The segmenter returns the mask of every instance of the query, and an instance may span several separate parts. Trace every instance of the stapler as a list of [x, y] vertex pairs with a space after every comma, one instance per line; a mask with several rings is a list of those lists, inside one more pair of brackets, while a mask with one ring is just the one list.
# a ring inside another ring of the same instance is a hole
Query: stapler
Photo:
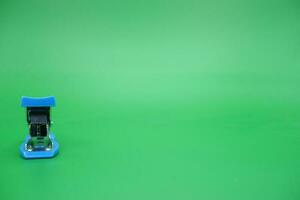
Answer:
[[55, 106], [55, 99], [53, 96], [37, 98], [38, 97], [27, 97], [23, 96], [21, 99], [21, 106], [26, 108], [27, 121], [29, 129], [29, 133], [26, 138], [24, 142], [21, 144], [20, 149], [21, 156], [26, 159], [37, 158], [49, 158], [54, 157], [58, 153], [59, 145], [55, 138], [54, 134], [50, 131], [51, 123], [50, 112], [50, 108]]

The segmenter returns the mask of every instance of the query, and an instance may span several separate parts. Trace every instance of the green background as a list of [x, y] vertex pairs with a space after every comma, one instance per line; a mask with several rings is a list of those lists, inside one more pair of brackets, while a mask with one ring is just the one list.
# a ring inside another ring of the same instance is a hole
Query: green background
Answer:
[[[279, 200], [300, 199], [300, 4], [298, 0], [267, 1], [251, 0], [230, 1], [201, 0], [161, 0], [45, 1], [18, 1], [0, 0], [0, 137], [0, 199], [18, 200], [41, 199], [87, 199], [122, 200], [186, 199], [225, 200], [244, 199]], [[54, 124], [52, 128], [61, 146], [59, 155], [55, 159], [25, 160], [19, 156], [18, 149], [27, 132], [24, 109], [19, 106], [21, 95], [36, 96], [56, 95], [57, 105], [52, 111]]]

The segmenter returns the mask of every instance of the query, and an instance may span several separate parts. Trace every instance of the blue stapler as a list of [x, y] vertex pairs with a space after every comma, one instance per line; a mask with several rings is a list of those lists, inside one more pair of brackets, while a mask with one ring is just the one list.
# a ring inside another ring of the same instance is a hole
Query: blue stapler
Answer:
[[54, 134], [50, 130], [51, 123], [50, 112], [50, 108], [55, 106], [55, 99], [52, 95], [48, 97], [37, 98], [31, 97], [22, 97], [21, 102], [21, 106], [26, 108], [27, 121], [29, 128], [29, 133], [26, 138], [24, 142], [20, 145], [20, 152], [22, 157], [27, 159], [36, 158], [50, 158], [55, 156], [58, 152], [59, 147], [58, 143], [55, 138]]

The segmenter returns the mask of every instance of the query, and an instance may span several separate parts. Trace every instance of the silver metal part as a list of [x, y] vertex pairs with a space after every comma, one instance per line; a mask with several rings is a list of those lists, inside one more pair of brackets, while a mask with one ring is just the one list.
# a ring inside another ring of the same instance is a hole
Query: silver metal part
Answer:
[[49, 136], [49, 125], [47, 124], [29, 124], [30, 138], [26, 144], [25, 145], [25, 150], [30, 151], [47, 151], [51, 150], [53, 146], [53, 142], [51, 140]]

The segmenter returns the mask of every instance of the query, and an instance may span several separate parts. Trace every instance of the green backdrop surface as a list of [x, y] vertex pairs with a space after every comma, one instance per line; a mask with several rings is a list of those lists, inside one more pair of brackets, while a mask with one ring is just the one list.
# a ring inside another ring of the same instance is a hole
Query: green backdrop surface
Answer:
[[[0, 200], [56, 199], [153, 200], [179, 199], [184, 200], [254, 200], [295, 200], [300, 198], [300, 6], [299, 0], [234, 1], [196, 0], [169, 1], [163, 0], [38, 1], [18, 1], [0, 0], [0, 7], [0, 170]], [[57, 104], [52, 113], [53, 124], [52, 129], [61, 145], [60, 153], [55, 159], [25, 160], [19, 156], [18, 149], [27, 132], [24, 109], [19, 106], [21, 95], [36, 96], [56, 95]]]

